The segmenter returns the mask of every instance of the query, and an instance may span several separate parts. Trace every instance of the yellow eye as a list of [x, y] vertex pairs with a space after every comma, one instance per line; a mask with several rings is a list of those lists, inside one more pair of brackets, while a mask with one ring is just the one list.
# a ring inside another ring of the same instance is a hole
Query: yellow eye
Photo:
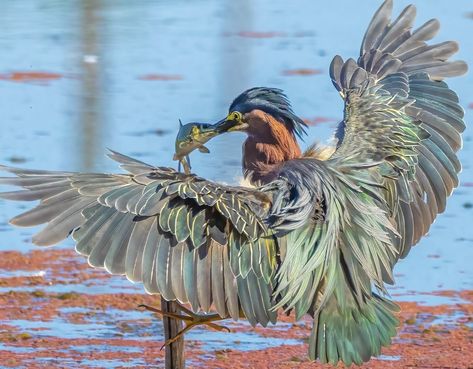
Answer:
[[242, 115], [241, 113], [237, 111], [232, 111], [234, 112], [229, 113], [227, 117], [227, 121], [237, 121], [237, 122], [242, 120]]

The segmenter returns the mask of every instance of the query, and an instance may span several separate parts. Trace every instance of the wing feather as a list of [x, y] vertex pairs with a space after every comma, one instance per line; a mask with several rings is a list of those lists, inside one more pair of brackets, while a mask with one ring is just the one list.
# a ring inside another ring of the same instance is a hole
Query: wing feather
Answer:
[[194, 311], [199, 311], [199, 302], [197, 292], [196, 263], [197, 253], [194, 247], [186, 247], [184, 251], [185, 252], [184, 256], [183, 277], [184, 286], [185, 288], [188, 301]]
[[125, 274], [126, 268], [125, 266], [126, 262], [126, 255], [131, 235], [135, 224], [133, 221], [134, 215], [126, 213], [121, 223], [119, 228], [115, 230], [113, 237], [109, 237], [112, 239], [110, 247], [103, 264], [106, 270], [113, 274]]
[[135, 223], [130, 238], [128, 247], [126, 251], [125, 273], [130, 280], [134, 282], [138, 282], [142, 280], [143, 262], [142, 256], [144, 252], [144, 249], [149, 232], [155, 221], [154, 217], [149, 217], [141, 219], [135, 219]]
[[225, 249], [222, 245], [212, 242], [210, 246], [212, 258], [211, 263], [211, 273], [212, 293], [213, 301], [215, 308], [217, 312], [220, 316], [228, 316], [226, 305], [225, 291], [224, 278], [221, 277], [224, 275], [224, 262], [223, 253]]
[[[21, 226], [33, 226], [45, 223], [46, 227], [33, 238], [36, 243], [47, 245], [58, 243], [72, 233], [79, 253], [87, 256], [90, 265], [103, 268], [113, 274], [126, 275], [132, 282], [142, 282], [147, 293], [159, 293], [166, 299], [189, 303], [194, 311], [214, 309], [224, 317], [240, 318], [241, 299], [246, 299], [245, 306], [253, 306], [258, 315], [253, 312], [253, 307], [248, 311], [253, 324], [266, 324], [275, 314], [267, 311], [272, 307], [272, 279], [278, 266], [275, 257], [278, 248], [276, 238], [263, 250], [264, 243], [257, 240], [268, 231], [263, 218], [271, 196], [254, 189], [224, 186], [192, 175], [185, 175], [168, 168], [156, 168], [113, 151], [109, 156], [118, 162], [129, 174], [103, 174], [37, 171], [1, 167], [17, 176], [1, 178], [0, 183], [23, 187], [24, 190], [4, 193], [0, 196], [10, 199], [26, 201], [40, 200], [39, 205], [13, 219], [12, 223]], [[229, 255], [237, 247], [240, 251], [240, 244], [246, 245], [249, 255], [244, 264], [246, 274], [253, 273], [243, 282], [246, 287], [240, 292], [236, 276], [229, 263]], [[265, 294], [264, 299], [256, 299], [263, 289]], [[231, 242], [235, 239], [243, 240], [237, 245]], [[263, 255], [273, 259], [262, 260]]]
[[119, 226], [124, 226], [124, 222], [126, 221], [126, 214], [114, 212], [104, 223], [100, 230], [101, 232], [94, 235], [94, 244], [88, 257], [88, 261], [91, 266], [96, 267], [103, 267], [106, 256], [110, 248], [112, 241], [111, 235], [117, 230]]
[[[330, 78], [344, 101], [344, 118], [336, 130], [337, 146], [333, 154], [322, 162], [309, 150], [305, 159], [286, 163], [279, 171], [278, 188], [269, 217], [270, 228], [281, 231], [281, 264], [277, 273], [276, 306], [286, 310], [295, 309], [297, 319], [308, 312], [314, 316], [313, 334], [309, 343], [310, 356], [335, 365], [342, 359], [346, 365], [359, 364], [380, 353], [381, 346], [388, 345], [398, 323], [393, 313], [396, 309], [394, 305], [373, 291], [373, 285], [382, 296], [386, 294], [385, 284], [394, 282], [392, 267], [426, 234], [437, 215], [445, 210], [447, 199], [458, 184], [458, 175], [461, 168], [457, 153], [462, 144], [461, 134], [465, 129], [464, 114], [457, 95], [443, 80], [466, 73], [466, 62], [449, 60], [460, 49], [454, 41], [428, 44], [440, 28], [438, 20], [430, 20], [413, 32], [416, 9], [413, 5], [406, 7], [395, 20], [391, 20], [393, 0], [386, 0], [374, 15], [364, 37], [357, 62], [335, 56], [330, 67]], [[252, 275], [242, 264], [248, 257], [247, 249], [240, 260], [240, 269]]]
[[196, 250], [197, 255], [196, 260], [197, 291], [197, 295], [199, 300], [199, 304], [204, 312], [209, 312], [212, 302], [212, 288], [211, 275], [212, 247], [201, 247]]
[[[350, 59], [344, 63], [338, 55], [333, 59], [330, 75], [334, 84], [345, 101], [345, 116], [337, 131], [338, 146], [332, 158], [345, 158], [350, 161], [357, 154], [359, 162], [380, 162], [379, 169], [382, 175], [381, 184], [387, 189], [384, 195], [398, 228], [406, 239], [398, 241], [399, 257], [407, 255], [409, 249], [426, 234], [437, 215], [445, 210], [447, 198], [458, 185], [458, 175], [462, 167], [456, 154], [462, 145], [461, 134], [465, 129], [464, 113], [456, 93], [450, 89], [444, 79], [464, 74], [468, 68], [464, 62], [448, 60], [460, 49], [456, 42], [448, 41], [430, 45], [426, 43], [435, 36], [440, 26], [438, 20], [431, 20], [412, 32], [416, 12], [413, 6], [408, 7], [391, 23], [392, 1], [386, 0], [376, 14], [366, 31], [357, 65]], [[366, 77], [359, 71], [356, 79], [350, 78], [357, 67], [366, 71]], [[349, 77], [352, 81], [349, 85], [345, 82]]]
[[[145, 243], [143, 247], [142, 262], [142, 274], [141, 279], [145, 289], [149, 293], [156, 293], [161, 292], [163, 296], [168, 296], [168, 289], [165, 290], [165, 286], [160, 285], [160, 272], [167, 269], [168, 254], [162, 251], [168, 251], [168, 243], [164, 240], [162, 235], [159, 234], [156, 220], [154, 220], [150, 228], [149, 228]], [[165, 261], [161, 263], [160, 254], [165, 254]]]
[[187, 246], [185, 242], [178, 242], [172, 249], [172, 256], [171, 275], [173, 290], [174, 295], [175, 295], [177, 300], [181, 302], [185, 302], [189, 301], [187, 296], [183, 278], [184, 276], [184, 269], [183, 271], [184, 263], [184, 253]]

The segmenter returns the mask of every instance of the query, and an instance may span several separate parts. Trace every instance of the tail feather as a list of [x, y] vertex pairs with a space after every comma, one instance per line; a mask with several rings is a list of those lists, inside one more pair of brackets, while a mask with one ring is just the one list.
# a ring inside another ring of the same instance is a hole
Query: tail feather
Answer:
[[[399, 321], [393, 314], [399, 309], [395, 303], [375, 294], [361, 307], [355, 304], [348, 304], [344, 301], [345, 308], [341, 308], [334, 294], [327, 302], [326, 306], [318, 312], [314, 319], [313, 329], [309, 342], [309, 355], [312, 360], [318, 359], [323, 363], [330, 363], [335, 365], [340, 361], [347, 365], [355, 364], [359, 365], [369, 360], [373, 356], [380, 355], [382, 347], [390, 344], [392, 338], [395, 334]], [[346, 299], [353, 299], [349, 294]]]

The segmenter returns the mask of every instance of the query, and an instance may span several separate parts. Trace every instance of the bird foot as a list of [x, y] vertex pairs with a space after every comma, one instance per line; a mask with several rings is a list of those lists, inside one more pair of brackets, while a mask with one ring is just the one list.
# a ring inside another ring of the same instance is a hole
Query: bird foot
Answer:
[[180, 331], [176, 335], [176, 336], [166, 341], [161, 348], [161, 350], [166, 346], [170, 345], [177, 340], [184, 334], [193, 328], [200, 325], [206, 325], [216, 330], [223, 331], [232, 332], [228, 327], [222, 325], [216, 324], [213, 322], [226, 319], [217, 314], [197, 314], [178, 303], [176, 303], [176, 308], [183, 314], [179, 314], [168, 312], [166, 312], [151, 306], [143, 304], [141, 304], [137, 307], [162, 315], [162, 316], [174, 319], [181, 320], [185, 322], [185, 327]]

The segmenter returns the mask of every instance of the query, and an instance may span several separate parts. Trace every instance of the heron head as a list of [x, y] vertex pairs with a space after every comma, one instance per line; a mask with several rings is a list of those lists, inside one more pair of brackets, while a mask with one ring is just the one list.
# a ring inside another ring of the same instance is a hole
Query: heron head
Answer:
[[225, 133], [239, 131], [258, 137], [262, 140], [267, 139], [271, 134], [275, 135], [275, 127], [281, 132], [281, 127], [286, 128], [280, 133], [283, 137], [292, 136], [295, 141], [295, 136], [302, 137], [305, 133], [306, 124], [293, 113], [290, 103], [282, 90], [274, 88], [259, 87], [248, 90], [239, 95], [230, 106], [228, 116], [214, 124], [200, 123], [189, 123], [181, 126], [176, 138], [174, 160], [180, 160], [196, 149], [202, 152], [209, 152], [204, 144], [215, 136]]
[[214, 129], [220, 134], [228, 132], [240, 131], [245, 132], [249, 135], [264, 135], [268, 132], [272, 121], [276, 121], [282, 124], [286, 128], [288, 132], [294, 136], [302, 137], [305, 133], [306, 124], [300, 118], [295, 115], [289, 102], [285, 94], [280, 89], [261, 87], [258, 87], [247, 90], [242, 93], [234, 100], [230, 106], [228, 115], [223, 119], [216, 123]]

